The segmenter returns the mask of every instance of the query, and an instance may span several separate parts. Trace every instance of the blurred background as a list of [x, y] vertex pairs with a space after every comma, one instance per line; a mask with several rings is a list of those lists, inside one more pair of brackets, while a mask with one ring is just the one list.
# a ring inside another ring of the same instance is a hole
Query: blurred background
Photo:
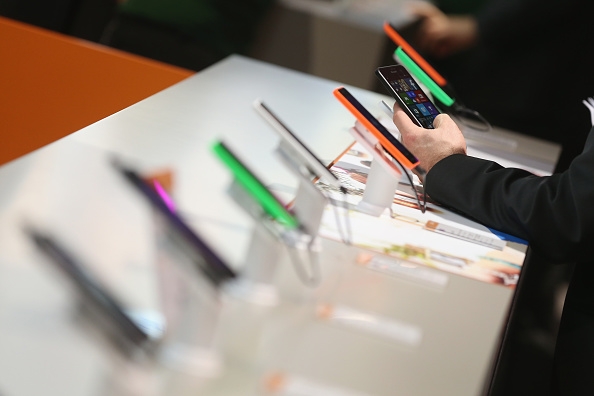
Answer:
[[339, 0], [261, 0], [239, 1], [234, 0], [162, 2], [150, 0], [1, 0], [0, 15], [75, 37], [107, 45], [197, 71], [234, 52], [271, 63], [364, 88], [373, 89], [375, 82], [372, 70], [379, 63], [388, 40], [382, 32], [382, 22], [386, 17], [399, 23], [411, 17], [402, 13], [402, 0], [345, 1]]

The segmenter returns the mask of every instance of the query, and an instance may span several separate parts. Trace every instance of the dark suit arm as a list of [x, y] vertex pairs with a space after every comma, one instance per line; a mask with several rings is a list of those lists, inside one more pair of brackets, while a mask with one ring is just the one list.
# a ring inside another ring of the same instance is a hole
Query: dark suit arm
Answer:
[[[493, 162], [462, 155], [453, 155], [442, 160], [433, 167], [425, 178], [427, 193], [435, 200], [488, 226], [527, 240], [535, 251], [557, 261], [576, 261], [591, 260], [594, 253], [594, 150], [588, 147], [572, 164], [568, 171], [548, 177], [539, 177], [518, 169], [504, 168]], [[591, 133], [589, 140], [594, 140]]]

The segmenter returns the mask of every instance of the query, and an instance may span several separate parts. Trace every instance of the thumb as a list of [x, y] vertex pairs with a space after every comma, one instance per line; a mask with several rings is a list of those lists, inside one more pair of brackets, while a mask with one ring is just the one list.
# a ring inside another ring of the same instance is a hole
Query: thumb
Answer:
[[400, 107], [397, 103], [394, 104], [393, 115], [393, 119], [394, 123], [398, 126], [399, 124], [401, 125], [405, 124], [410, 121], [409, 117]]
[[408, 135], [417, 131], [420, 129], [400, 107], [396, 103], [394, 107], [394, 112], [393, 121], [396, 126], [400, 132], [400, 133], [404, 135]]
[[446, 114], [442, 113], [442, 114], [437, 115], [433, 122], [433, 124], [435, 128], [439, 128], [440, 126], [445, 125], [450, 122], [453, 122], [448, 114]]

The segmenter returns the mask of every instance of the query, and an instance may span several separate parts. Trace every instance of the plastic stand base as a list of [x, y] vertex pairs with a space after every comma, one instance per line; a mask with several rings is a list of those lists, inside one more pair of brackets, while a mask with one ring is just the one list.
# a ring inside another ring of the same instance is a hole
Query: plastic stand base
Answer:
[[300, 230], [287, 230], [282, 233], [280, 238], [286, 246], [296, 249], [300, 250], [321, 251], [321, 244], [320, 240], [317, 236], [304, 232]]
[[381, 215], [385, 209], [390, 209], [394, 200], [395, 191], [397, 190], [402, 174], [396, 167], [377, 146], [379, 142], [361, 125], [356, 123], [356, 126], [348, 130], [362, 146], [372, 155], [373, 159], [367, 179], [362, 201], [356, 206], [356, 210], [369, 215], [377, 217]]
[[207, 378], [217, 377], [222, 371], [223, 364], [220, 355], [212, 349], [181, 344], [173, 344], [163, 349], [160, 354], [160, 360], [166, 366], [174, 370], [198, 377]]
[[299, 180], [299, 184], [295, 198], [292, 207], [293, 212], [302, 227], [306, 233], [314, 237], [318, 234], [319, 229], [325, 208], [328, 202], [328, 198], [312, 181], [313, 176], [310, 172], [307, 164], [303, 164], [299, 159], [300, 157], [294, 153], [294, 150], [283, 142], [277, 148], [275, 152], [279, 158], [287, 167]]
[[357, 204], [356, 209], [358, 211], [367, 214], [371, 216], [378, 217], [382, 215], [382, 214], [386, 209], [386, 207], [373, 204], [363, 201], [361, 201]]
[[273, 283], [283, 246], [279, 240], [278, 236], [274, 235], [262, 221], [255, 223], [250, 244], [246, 257], [244, 267], [238, 279], [228, 283], [223, 286], [223, 290], [229, 295], [259, 305], [272, 306], [278, 304], [278, 294]]
[[391, 208], [401, 175], [394, 175], [393, 172], [389, 172], [378, 162], [385, 159], [374, 158], [368, 175], [365, 189], [362, 201], [360, 201], [356, 208], [359, 211], [376, 217], [381, 215], [385, 209]]
[[266, 306], [276, 306], [279, 302], [278, 293], [276, 287], [270, 284], [262, 283], [257, 283], [249, 279], [242, 278], [235, 281], [226, 283], [223, 287], [223, 290], [226, 294], [239, 299], [247, 301], [254, 304]]
[[124, 363], [120, 361], [112, 367], [113, 370], [107, 378], [99, 394], [102, 395], [125, 396], [156, 396], [160, 394], [159, 392], [161, 385], [157, 376], [145, 365], [129, 362]]
[[320, 238], [316, 237], [312, 240], [310, 235], [303, 233], [301, 237], [291, 238], [286, 241], [287, 245], [293, 247], [294, 249], [306, 251], [308, 250], [312, 252], [317, 252], [317, 253], [321, 252], [322, 248], [321, 242]]

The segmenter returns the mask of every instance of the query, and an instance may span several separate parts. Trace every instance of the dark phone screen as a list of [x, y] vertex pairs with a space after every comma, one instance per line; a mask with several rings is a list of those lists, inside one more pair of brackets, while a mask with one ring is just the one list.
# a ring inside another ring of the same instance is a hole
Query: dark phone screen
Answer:
[[418, 159], [399, 141], [387, 130], [385, 126], [380, 123], [352, 94], [344, 88], [339, 89], [339, 91], [357, 110], [365, 118], [406, 158], [413, 164], [418, 163]]
[[383, 83], [389, 85], [390, 94], [398, 100], [401, 106], [405, 106], [409, 111], [418, 121], [422, 127], [429, 129], [434, 129], [433, 122], [435, 118], [440, 112], [406, 69], [400, 65], [382, 67], [377, 69], [379, 76]]

